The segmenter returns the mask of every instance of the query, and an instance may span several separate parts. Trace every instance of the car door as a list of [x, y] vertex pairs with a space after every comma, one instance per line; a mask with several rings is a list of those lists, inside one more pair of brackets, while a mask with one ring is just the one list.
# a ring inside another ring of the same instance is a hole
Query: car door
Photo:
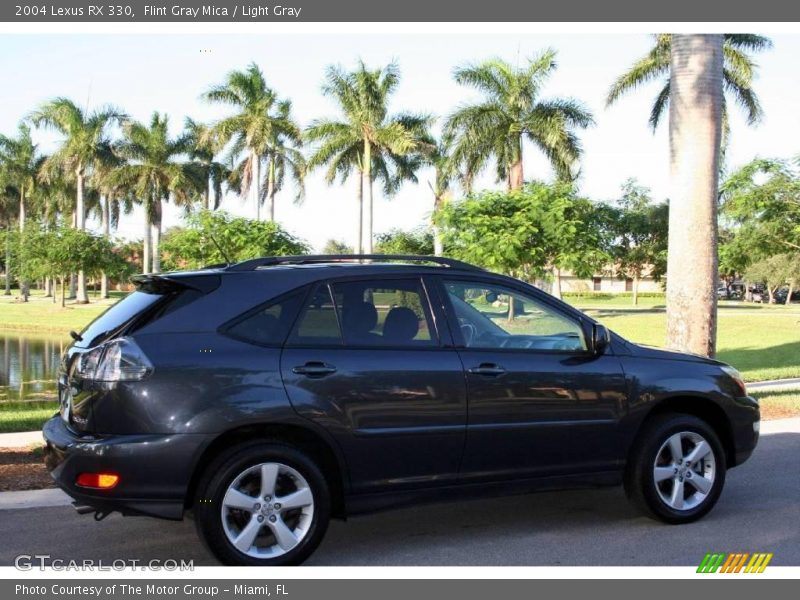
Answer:
[[610, 351], [598, 356], [589, 352], [586, 340], [591, 330], [590, 323], [562, 307], [543, 293], [489, 279], [462, 277], [442, 280], [440, 289], [465, 370], [468, 390], [468, 413], [467, 434], [460, 476], [465, 480], [534, 477], [606, 470], [619, 467], [620, 451], [613, 435], [625, 406], [625, 383], [620, 361]]
[[449, 336], [440, 305], [434, 310], [421, 277], [349, 278], [322, 283], [311, 293], [280, 358], [282, 375], [290, 400], [298, 412], [322, 425], [335, 436], [346, 458], [353, 492], [357, 493], [451, 483], [457, 479], [466, 426], [466, 386], [460, 359], [452, 344], [441, 343]]

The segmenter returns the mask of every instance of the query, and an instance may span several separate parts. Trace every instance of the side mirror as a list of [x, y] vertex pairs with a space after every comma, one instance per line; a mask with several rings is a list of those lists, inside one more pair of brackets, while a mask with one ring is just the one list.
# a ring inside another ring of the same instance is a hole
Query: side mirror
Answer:
[[592, 347], [592, 352], [597, 355], [603, 354], [610, 344], [611, 342], [611, 336], [607, 327], [601, 324], [593, 324]]

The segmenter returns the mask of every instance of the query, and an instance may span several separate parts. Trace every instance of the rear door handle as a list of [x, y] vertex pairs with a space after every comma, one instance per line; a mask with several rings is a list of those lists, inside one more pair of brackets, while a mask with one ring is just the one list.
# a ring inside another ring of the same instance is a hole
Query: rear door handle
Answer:
[[322, 362], [314, 361], [310, 361], [301, 366], [297, 366], [292, 369], [292, 372], [296, 374], [319, 378], [336, 372], [336, 368], [333, 366]]
[[506, 371], [503, 367], [493, 363], [483, 363], [478, 366], [468, 369], [468, 373], [486, 376], [498, 376], [503, 375]]

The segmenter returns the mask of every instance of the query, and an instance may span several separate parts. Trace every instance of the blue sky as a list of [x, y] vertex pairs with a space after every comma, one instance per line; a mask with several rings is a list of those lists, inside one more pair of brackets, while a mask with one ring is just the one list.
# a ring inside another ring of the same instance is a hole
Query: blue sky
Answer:
[[[293, 100], [296, 116], [303, 126], [318, 116], [335, 115], [335, 106], [319, 91], [326, 65], [337, 63], [350, 67], [359, 56], [372, 66], [398, 61], [403, 78], [392, 108], [442, 115], [477, 96], [454, 83], [451, 75], [453, 66], [497, 55], [515, 63], [549, 46], [557, 49], [559, 67], [543, 90], [543, 96], [569, 96], [582, 100], [595, 115], [596, 125], [580, 135], [585, 149], [580, 184], [582, 192], [597, 199], [614, 198], [625, 178], [635, 177], [661, 199], [667, 196], [668, 151], [665, 125], [653, 136], [646, 121], [658, 85], [647, 86], [606, 110], [603, 99], [612, 80], [650, 47], [650, 37], [638, 34], [464, 35], [457, 34], [381, 35], [312, 35], [308, 34], [244, 35], [175, 34], [155, 35], [3, 35], [0, 39], [0, 72], [4, 74], [0, 102], [0, 132], [14, 134], [18, 121], [37, 105], [53, 96], [66, 96], [91, 106], [108, 103], [121, 107], [135, 119], [146, 120], [155, 109], [168, 113], [176, 133], [187, 116], [208, 121], [224, 116], [226, 108], [205, 104], [198, 96], [213, 83], [221, 82], [226, 72], [255, 60], [274, 89]], [[800, 55], [800, 35], [775, 35], [775, 47], [757, 58], [761, 68], [757, 88], [767, 116], [759, 127], [748, 128], [736, 109], [728, 164], [735, 167], [757, 156], [795, 156], [799, 154], [800, 98], [795, 58]], [[318, 172], [307, 181], [307, 198], [302, 208], [292, 205], [293, 189], [287, 188], [278, 197], [276, 216], [283, 225], [318, 249], [331, 237], [352, 242], [355, 237], [355, 180], [328, 188]], [[421, 171], [419, 185], [407, 185], [393, 199], [376, 197], [375, 232], [395, 227], [410, 228], [424, 223], [431, 208], [430, 171]], [[549, 178], [553, 175], [544, 160], [530, 147], [525, 162], [526, 177]], [[141, 236], [141, 215], [137, 212], [123, 218], [119, 234], [129, 238]], [[223, 206], [234, 213], [253, 216], [255, 208], [234, 195], [227, 196]], [[52, 133], [34, 133], [45, 152], [58, 140]], [[168, 207], [165, 226], [180, 223], [180, 213]], [[495, 186], [491, 172], [480, 181], [486, 187]]]

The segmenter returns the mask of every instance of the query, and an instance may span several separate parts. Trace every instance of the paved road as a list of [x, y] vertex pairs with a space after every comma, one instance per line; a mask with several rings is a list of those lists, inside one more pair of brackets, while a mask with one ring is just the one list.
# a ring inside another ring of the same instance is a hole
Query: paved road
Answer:
[[[725, 491], [715, 510], [702, 521], [688, 526], [664, 526], [640, 516], [630, 507], [620, 489], [558, 492], [421, 507], [354, 518], [345, 523], [333, 521], [324, 542], [308, 564], [333, 565], [696, 565], [707, 551], [773, 551], [773, 565], [800, 565], [800, 432], [765, 435], [751, 461], [729, 473]], [[95, 558], [108, 562], [121, 558], [144, 560], [176, 558], [194, 559], [196, 565], [216, 564], [197, 541], [192, 521], [170, 522], [144, 518], [124, 518], [114, 514], [98, 524], [89, 516], [77, 516], [69, 506], [0, 511], [0, 565], [12, 564], [14, 555], [44, 553], [60, 559]]]

